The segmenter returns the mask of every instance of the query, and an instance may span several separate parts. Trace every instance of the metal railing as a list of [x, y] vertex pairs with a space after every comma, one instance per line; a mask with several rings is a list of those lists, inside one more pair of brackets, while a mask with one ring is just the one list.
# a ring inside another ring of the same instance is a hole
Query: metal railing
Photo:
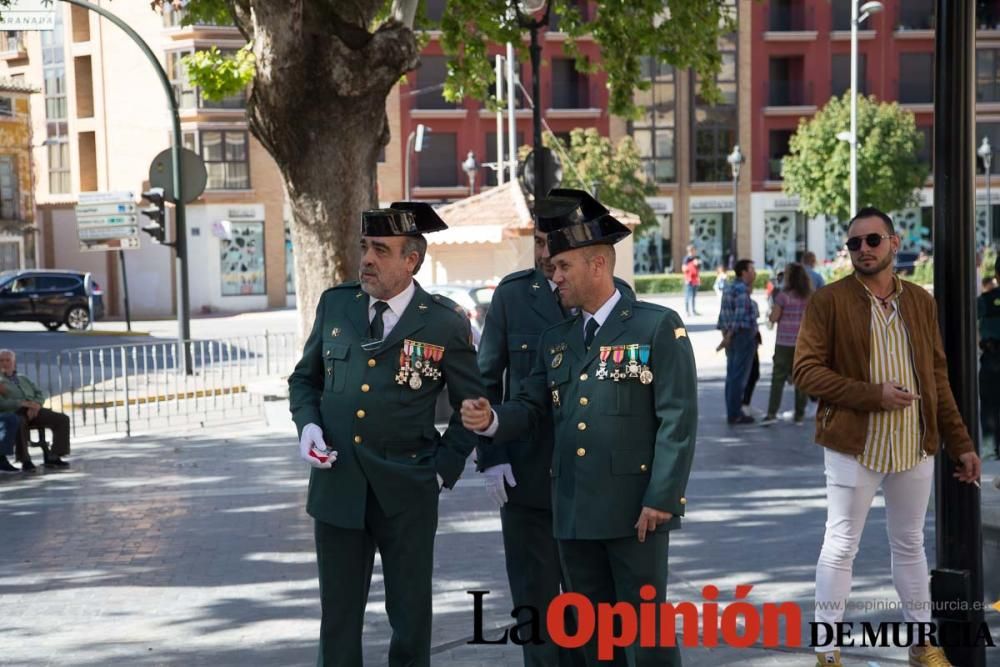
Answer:
[[251, 336], [190, 341], [193, 373], [189, 375], [182, 372], [178, 360], [182, 351], [176, 341], [154, 341], [146, 343], [69, 349], [59, 352], [23, 352], [18, 354], [18, 372], [36, 382], [50, 397], [45, 407], [71, 416], [73, 435], [124, 434], [253, 418], [263, 414], [263, 394], [250, 391], [252, 383], [288, 376], [300, 353], [294, 333], [265, 333]]

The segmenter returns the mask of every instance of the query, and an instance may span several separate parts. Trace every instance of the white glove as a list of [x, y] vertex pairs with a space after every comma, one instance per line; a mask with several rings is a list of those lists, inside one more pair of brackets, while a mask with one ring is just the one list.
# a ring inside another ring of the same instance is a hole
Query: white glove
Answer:
[[506, 492], [505, 483], [511, 487], [517, 486], [510, 463], [504, 463], [484, 469], [483, 474], [486, 479], [487, 494], [501, 507], [509, 500]]
[[326, 469], [331, 468], [337, 457], [337, 452], [326, 447], [321, 429], [318, 425], [310, 423], [303, 428], [299, 445], [301, 458], [315, 468]]
[[438, 485], [439, 483], [439, 491], [443, 489], [444, 483], [443, 477], [438, 473], [439, 474], [436, 474]]

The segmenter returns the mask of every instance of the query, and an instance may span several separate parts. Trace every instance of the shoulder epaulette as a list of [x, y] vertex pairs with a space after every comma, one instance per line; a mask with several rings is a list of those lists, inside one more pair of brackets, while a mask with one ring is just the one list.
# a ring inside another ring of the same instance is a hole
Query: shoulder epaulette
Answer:
[[534, 274], [535, 269], [523, 269], [509, 274], [502, 279], [498, 286], [507, 283], [521, 279], [524, 279], [530, 277]]

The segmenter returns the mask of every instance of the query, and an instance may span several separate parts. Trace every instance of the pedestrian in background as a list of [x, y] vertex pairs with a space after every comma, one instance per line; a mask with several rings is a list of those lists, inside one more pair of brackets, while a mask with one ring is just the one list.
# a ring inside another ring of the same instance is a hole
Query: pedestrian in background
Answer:
[[[777, 325], [777, 335], [773, 362], [772, 379], [767, 414], [760, 424], [766, 427], [776, 422], [785, 383], [791, 375], [795, 352], [796, 341], [805, 307], [812, 292], [812, 283], [803, 265], [798, 263], [791, 263], [786, 266], [782, 280], [783, 289], [777, 292], [768, 320]], [[808, 395], [795, 386], [794, 421], [797, 425], [803, 424]]]
[[700, 286], [700, 260], [696, 254], [696, 249], [694, 245], [688, 245], [687, 250], [688, 254], [684, 259], [682, 264], [685, 283], [685, 309], [687, 317], [698, 315], [695, 307], [695, 303], [697, 292]]
[[[992, 451], [995, 457], [1000, 459], [1000, 291], [991, 285], [989, 290], [984, 283], [983, 293], [977, 299], [977, 316], [979, 324], [980, 347], [982, 352], [980, 359], [979, 387], [980, 401], [980, 415], [983, 438], [982, 451]], [[1000, 261], [996, 261], [994, 269], [996, 281], [1000, 283]]]
[[721, 305], [721, 301], [726, 287], [728, 283], [728, 277], [726, 267], [722, 264], [718, 264], [713, 289], [717, 296]]
[[821, 274], [816, 270], [817, 258], [814, 252], [810, 251], [806, 251], [802, 257], [802, 263], [810, 280], [812, 283], [813, 291], [817, 290], [825, 286], [825, 281]]
[[[847, 245], [855, 273], [815, 292], [809, 300], [797, 340], [793, 373], [796, 386], [820, 399], [815, 439], [824, 450], [828, 507], [825, 536], [816, 569], [815, 618], [819, 632], [816, 646], [818, 667], [841, 666], [838, 642], [825, 631], [842, 621], [851, 589], [853, 564], [872, 501], [880, 485], [885, 499], [892, 576], [906, 623], [930, 624], [932, 612], [927, 561], [923, 543], [925, 519], [934, 478], [934, 459], [941, 446], [956, 465], [955, 479], [970, 484], [979, 480], [981, 464], [951, 392], [934, 299], [925, 289], [894, 275], [894, 260], [900, 244], [890, 217], [871, 207], [861, 209], [849, 224]], [[909, 647], [910, 666], [947, 667], [951, 665], [941, 648], [929, 644]]]
[[750, 293], [756, 274], [752, 260], [742, 259], [735, 263], [736, 279], [726, 289], [724, 293], [717, 328], [723, 333], [723, 338], [716, 350], [726, 349], [727, 367], [725, 389], [727, 420], [730, 425], [755, 423], [754, 418], [743, 413], [744, 398], [749, 382], [757, 349], [759, 309]]

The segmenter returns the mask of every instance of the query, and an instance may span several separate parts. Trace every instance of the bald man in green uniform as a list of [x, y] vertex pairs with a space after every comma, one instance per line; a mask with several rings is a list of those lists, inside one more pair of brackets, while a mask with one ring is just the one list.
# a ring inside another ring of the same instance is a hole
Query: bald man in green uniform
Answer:
[[[551, 416], [546, 414], [536, 428], [521, 441], [478, 447], [477, 463], [485, 478], [487, 491], [500, 507], [506, 566], [514, 608], [522, 608], [518, 620], [523, 623], [529, 620], [529, 608], [544, 609], [565, 585], [552, 528], [550, 469], [553, 449], [553, 428]], [[488, 398], [494, 404], [514, 397], [523, 380], [530, 374], [542, 331], [567, 319], [572, 314], [560, 304], [553, 276], [554, 268], [548, 254], [546, 220], [536, 220], [534, 252], [535, 268], [514, 272], [501, 280], [492, 298], [478, 350], [478, 360]], [[543, 644], [525, 643], [522, 648], [525, 667], [568, 667], [584, 664], [579, 652], [558, 649], [543, 633]], [[634, 299], [634, 292], [625, 281], [615, 277], [615, 286], [624, 295]]]
[[[513, 399], [492, 408], [486, 398], [463, 401], [462, 418], [466, 427], [501, 444], [522, 440], [549, 413], [554, 421], [555, 443], [550, 472], [553, 483], [553, 528], [570, 591], [585, 595], [592, 602], [641, 604], [640, 588], [648, 584], [656, 588], [654, 600], [666, 600], [668, 533], [679, 526], [686, 502], [684, 495], [693, 456], [697, 417], [697, 384], [693, 351], [684, 325], [674, 311], [625, 296], [613, 283], [614, 244], [630, 232], [585, 191], [563, 191], [538, 203], [538, 217], [551, 227], [546, 242], [555, 267], [554, 277], [564, 306], [579, 308], [577, 315], [542, 332], [532, 372]], [[599, 662], [594, 641], [582, 648], [588, 665], [630, 665], [644, 667], [680, 665], [680, 653], [673, 647], [641, 648], [635, 645], [615, 652], [613, 662]]]
[[996, 261], [995, 269], [997, 287], [980, 295], [977, 304], [977, 316], [979, 323], [980, 345], [982, 352], [980, 362], [979, 384], [980, 390], [980, 412], [983, 437], [983, 451], [993, 451], [995, 457], [1000, 459], [1000, 261]]
[[[366, 211], [362, 219], [360, 282], [346, 283], [326, 291], [320, 298], [312, 330], [300, 360], [289, 379], [290, 408], [300, 436], [300, 456], [312, 466], [306, 510], [314, 519], [322, 614], [318, 666], [357, 667], [363, 664], [362, 631], [376, 548], [381, 556], [387, 614], [392, 630], [388, 661], [391, 667], [430, 667], [431, 583], [439, 490], [454, 485], [478, 439], [461, 426], [458, 410], [462, 399], [482, 395], [483, 389], [473, 349], [469, 321], [460, 307], [443, 297], [429, 295], [412, 279], [424, 258], [427, 243], [422, 234], [447, 228], [428, 204], [397, 202], [389, 209]], [[434, 426], [435, 402], [446, 385], [456, 414], [442, 437]]]

